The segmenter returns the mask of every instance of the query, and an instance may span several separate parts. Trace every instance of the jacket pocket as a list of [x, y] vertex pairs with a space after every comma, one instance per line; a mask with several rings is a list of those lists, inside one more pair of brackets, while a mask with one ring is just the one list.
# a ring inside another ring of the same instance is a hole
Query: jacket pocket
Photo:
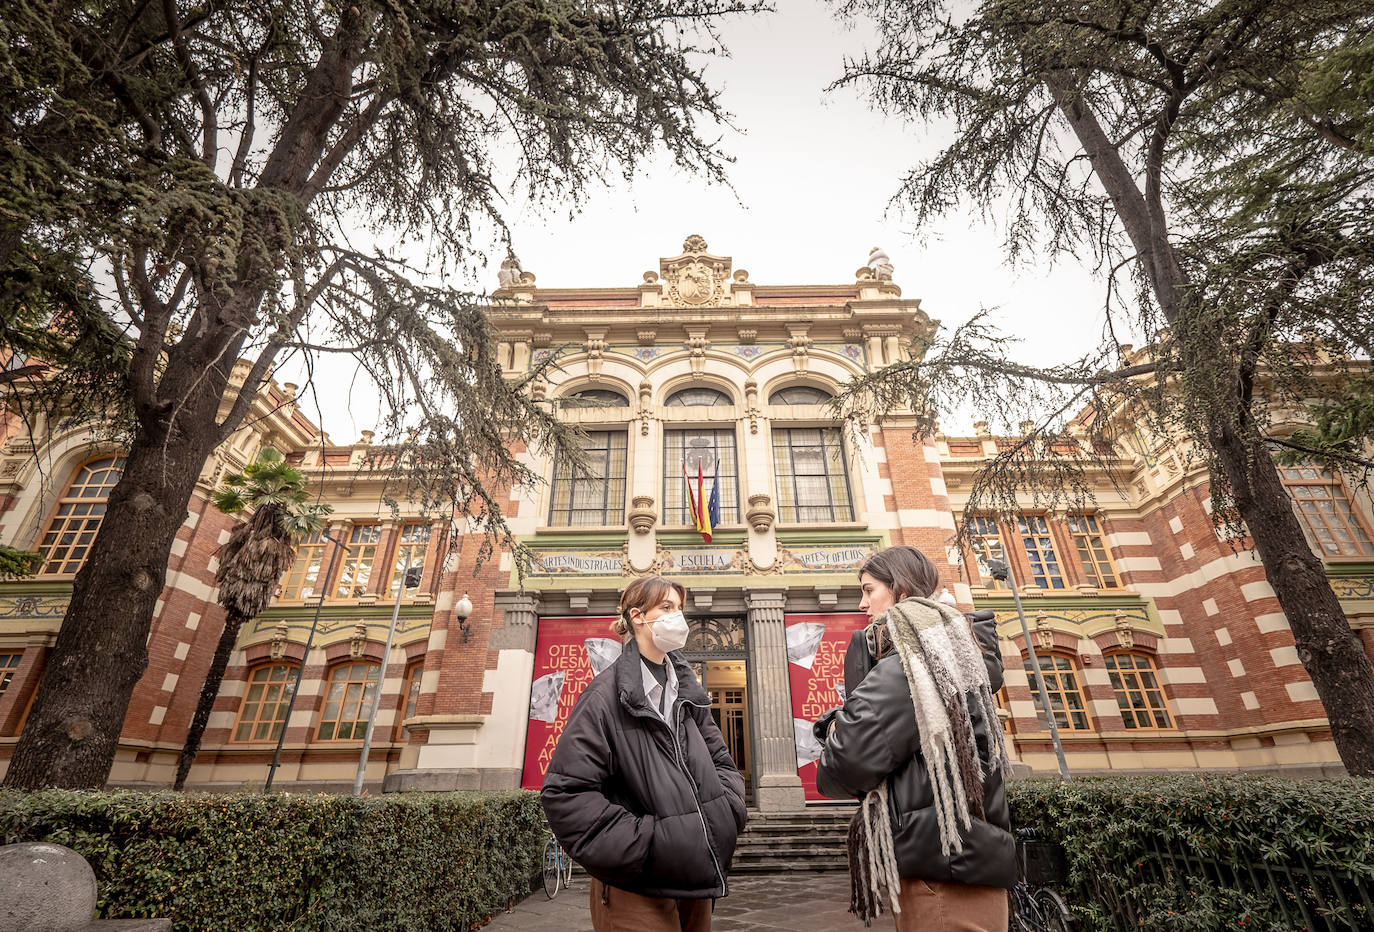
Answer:
[[718, 883], [712, 852], [707, 845], [703, 819], [694, 808], [691, 812], [678, 815], [660, 817], [655, 822], [653, 836], [641, 879], [641, 885], [646, 888], [686, 890], [710, 889]]

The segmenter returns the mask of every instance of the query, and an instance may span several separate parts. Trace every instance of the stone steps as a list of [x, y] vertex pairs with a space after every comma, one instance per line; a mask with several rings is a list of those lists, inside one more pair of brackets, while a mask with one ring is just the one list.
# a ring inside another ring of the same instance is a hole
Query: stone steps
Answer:
[[[845, 844], [854, 805], [841, 805], [812, 808], [802, 812], [766, 813], [750, 809], [748, 825], [739, 838], [730, 873], [772, 873], [796, 871], [844, 871], [849, 869]], [[574, 876], [585, 876], [582, 867], [574, 865]]]
[[811, 808], [802, 812], [766, 813], [750, 810], [750, 822], [738, 840], [731, 873], [757, 873], [806, 870], [817, 871], [846, 870], [848, 866], [845, 844], [850, 818], [854, 809], [852, 804]]

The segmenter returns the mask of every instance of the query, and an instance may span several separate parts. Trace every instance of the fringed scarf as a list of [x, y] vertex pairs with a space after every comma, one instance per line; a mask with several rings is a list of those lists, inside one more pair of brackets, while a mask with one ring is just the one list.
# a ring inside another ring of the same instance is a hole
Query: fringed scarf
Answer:
[[[969, 828], [972, 818], [985, 819], [983, 792], [984, 771], [977, 749], [969, 703], [979, 703], [991, 744], [991, 766], [995, 771], [1008, 765], [1007, 751], [982, 653], [964, 615], [948, 605], [925, 598], [907, 598], [898, 603], [865, 631], [868, 648], [876, 660], [895, 650], [900, 657], [909, 685], [920, 741], [921, 754], [931, 782], [943, 853], [950, 856], [962, 847], [962, 831]], [[851, 911], [869, 926], [888, 900], [894, 913], [900, 911], [897, 897], [899, 884], [886, 781], [866, 796], [851, 823], [848, 841], [851, 882]]]

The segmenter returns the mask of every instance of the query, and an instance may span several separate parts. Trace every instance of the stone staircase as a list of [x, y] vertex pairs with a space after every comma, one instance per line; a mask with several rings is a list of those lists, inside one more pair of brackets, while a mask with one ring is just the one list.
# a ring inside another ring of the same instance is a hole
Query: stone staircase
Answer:
[[802, 812], [766, 813], [750, 809], [749, 822], [739, 839], [730, 873], [769, 873], [787, 871], [814, 871], [847, 870], [848, 866], [845, 844], [849, 822], [855, 806], [841, 804], [810, 808]]
[[[795, 871], [844, 871], [849, 869], [845, 845], [850, 819], [857, 806], [848, 804], [833, 804], [798, 812], [763, 813], [755, 809], [749, 809], [749, 822], [738, 840], [730, 873], [771, 873]], [[573, 877], [588, 876], [580, 864], [574, 863]]]

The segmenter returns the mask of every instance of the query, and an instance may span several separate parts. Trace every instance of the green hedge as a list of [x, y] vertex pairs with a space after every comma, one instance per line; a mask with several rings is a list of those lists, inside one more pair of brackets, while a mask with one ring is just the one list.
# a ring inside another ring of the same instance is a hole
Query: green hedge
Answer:
[[1067, 895], [1086, 930], [1139, 928], [1196, 932], [1226, 929], [1374, 929], [1374, 914], [1366, 897], [1374, 898], [1374, 780], [1311, 781], [1227, 775], [1186, 776], [1087, 778], [1066, 783], [1032, 780], [1011, 782], [1009, 794], [1014, 825], [1039, 829], [1044, 838], [1063, 845], [1069, 870]]
[[30, 794], [0, 791], [0, 840], [6, 843], [43, 840], [64, 844], [80, 852], [91, 864], [99, 881], [98, 918], [169, 917], [179, 932], [304, 932], [308, 930], [468, 930], [527, 894], [545, 835], [544, 819], [535, 793], [425, 794], [378, 797], [48, 791]]

